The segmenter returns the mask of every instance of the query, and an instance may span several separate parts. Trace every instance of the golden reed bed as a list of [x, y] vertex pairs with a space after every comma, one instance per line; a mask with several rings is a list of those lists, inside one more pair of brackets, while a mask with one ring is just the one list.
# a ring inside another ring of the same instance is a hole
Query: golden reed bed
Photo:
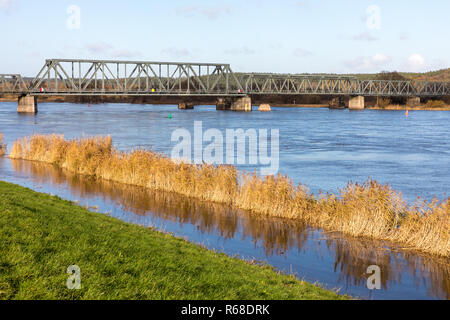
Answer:
[[6, 152], [6, 146], [3, 142], [3, 134], [0, 133], [0, 156], [4, 155]]
[[161, 154], [145, 150], [132, 150], [128, 152], [122, 152], [112, 147], [111, 137], [96, 137], [66, 140], [60, 135], [36, 135], [16, 140], [10, 154], [11, 158], [40, 161], [54, 164], [75, 173], [163, 191], [175, 192], [190, 197], [232, 205], [239, 208], [250, 210], [257, 214], [303, 220], [310, 225], [332, 231], [338, 231], [354, 236], [363, 236], [392, 241], [405, 247], [443, 256], [450, 256], [450, 197], [442, 202], [435, 200], [431, 202], [419, 201], [409, 207], [399, 193], [393, 190], [387, 185], [381, 185], [375, 181], [369, 180], [362, 184], [350, 183], [336, 195], [332, 194], [313, 195], [302, 185], [295, 186], [288, 177], [279, 175], [262, 178], [255, 175], [239, 171], [233, 166], [194, 165], [175, 161]]

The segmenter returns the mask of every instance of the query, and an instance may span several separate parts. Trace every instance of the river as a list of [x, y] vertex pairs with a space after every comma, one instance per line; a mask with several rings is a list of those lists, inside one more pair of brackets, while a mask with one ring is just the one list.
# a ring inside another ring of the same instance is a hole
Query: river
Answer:
[[[450, 136], [450, 112], [410, 111], [408, 117], [401, 111], [366, 110], [359, 112], [318, 108], [274, 108], [268, 113], [257, 112], [245, 113], [218, 111], [212, 106], [201, 106], [191, 110], [178, 110], [176, 106], [161, 106], [118, 104], [85, 105], [81, 104], [39, 104], [39, 113], [35, 115], [17, 115], [15, 103], [0, 103], [0, 130], [10, 148], [15, 139], [35, 133], [62, 133], [67, 138], [110, 134], [116, 147], [126, 150], [143, 146], [169, 155], [175, 143], [170, 140], [174, 130], [182, 128], [193, 131], [194, 121], [202, 121], [203, 129], [216, 128], [223, 131], [227, 128], [279, 129], [279, 171], [309, 187], [312, 192], [335, 192], [349, 181], [362, 182], [369, 177], [390, 185], [402, 193], [405, 199], [411, 203], [419, 196], [430, 199], [435, 196], [442, 200], [450, 189], [450, 142], [446, 137]], [[450, 299], [450, 260], [390, 248], [384, 243], [346, 237], [332, 233], [325, 233], [297, 223], [274, 219], [262, 219], [243, 211], [237, 211], [222, 205], [195, 201], [171, 194], [150, 192], [144, 189], [78, 177], [48, 165], [1, 158], [0, 163], [0, 179], [26, 186], [38, 191], [52, 193], [129, 222], [150, 226], [233, 256], [261, 261], [311, 282], [317, 282], [328, 288], [339, 288], [340, 292], [370, 299]], [[377, 265], [381, 267], [382, 290], [368, 290], [366, 268], [371, 265]], [[252, 170], [258, 167], [242, 165], [241, 169]]]

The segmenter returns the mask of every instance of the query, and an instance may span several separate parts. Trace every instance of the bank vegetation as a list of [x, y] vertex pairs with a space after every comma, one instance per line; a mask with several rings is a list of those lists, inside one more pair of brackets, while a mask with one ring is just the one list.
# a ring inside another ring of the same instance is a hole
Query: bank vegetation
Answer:
[[197, 165], [175, 161], [162, 154], [142, 149], [135, 149], [127, 152], [119, 151], [113, 147], [111, 137], [89, 137], [66, 141], [62, 135], [35, 135], [17, 140], [12, 147], [10, 158], [40, 161], [53, 164], [75, 173], [148, 188], [154, 190], [168, 191], [203, 200], [224, 203], [243, 209], [250, 210], [256, 214], [302, 220], [310, 225], [331, 231], [338, 231], [353, 236], [360, 236], [391, 241], [407, 248], [444, 256], [450, 256], [450, 197], [442, 201], [434, 200], [430, 202], [418, 199], [413, 205], [409, 205], [402, 199], [402, 195], [387, 185], [383, 185], [373, 180], [369, 180], [363, 183], [350, 183], [336, 194], [311, 194], [305, 185], [294, 185], [291, 179], [282, 175], [262, 177], [250, 173], [238, 171], [234, 166], [222, 165], [216, 166], [207, 164]]
[[3, 143], [3, 135], [4, 134], [0, 133], [0, 156], [3, 156], [6, 152], [6, 144]]

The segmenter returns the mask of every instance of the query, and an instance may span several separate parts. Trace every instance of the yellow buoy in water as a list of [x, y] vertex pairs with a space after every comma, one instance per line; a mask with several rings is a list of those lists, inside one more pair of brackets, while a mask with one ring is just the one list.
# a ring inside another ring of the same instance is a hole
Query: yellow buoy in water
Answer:
[[408, 109], [407, 111], [406, 109], [405, 116], [408, 117], [409, 113]]

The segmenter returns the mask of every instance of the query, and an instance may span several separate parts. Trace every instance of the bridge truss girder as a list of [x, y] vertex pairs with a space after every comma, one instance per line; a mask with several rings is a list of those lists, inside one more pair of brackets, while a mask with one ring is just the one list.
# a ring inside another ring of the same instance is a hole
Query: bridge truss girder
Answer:
[[28, 90], [28, 86], [20, 74], [0, 74], [0, 92], [5, 93], [10, 93], [15, 94], [25, 92]]
[[406, 97], [416, 96], [419, 97], [437, 97], [450, 95], [450, 82], [444, 82], [401, 81], [393, 80], [359, 80], [353, 77], [325, 76], [301, 75], [281, 75], [259, 74], [245, 74], [240, 79], [244, 88], [244, 92], [251, 94], [260, 94], [319, 95], [332, 95], [373, 96]]
[[29, 90], [34, 93], [73, 94], [148, 94], [155, 93], [169, 95], [191, 95], [230, 94], [230, 87], [242, 89], [228, 64], [186, 63], [100, 60], [70, 60], [55, 59], [47, 61], [31, 84]]
[[41, 95], [151, 95], [155, 94], [171, 96], [231, 96], [272, 94], [283, 95], [380, 96], [391, 97], [441, 97], [450, 95], [450, 82], [403, 81], [387, 80], [359, 80], [355, 77], [324, 75], [292, 75], [245, 73], [234, 74], [228, 64], [166, 62], [94, 60], [48, 59], [35, 78], [28, 85], [20, 75], [0, 75], [0, 93], [10, 92], [11, 93]]

